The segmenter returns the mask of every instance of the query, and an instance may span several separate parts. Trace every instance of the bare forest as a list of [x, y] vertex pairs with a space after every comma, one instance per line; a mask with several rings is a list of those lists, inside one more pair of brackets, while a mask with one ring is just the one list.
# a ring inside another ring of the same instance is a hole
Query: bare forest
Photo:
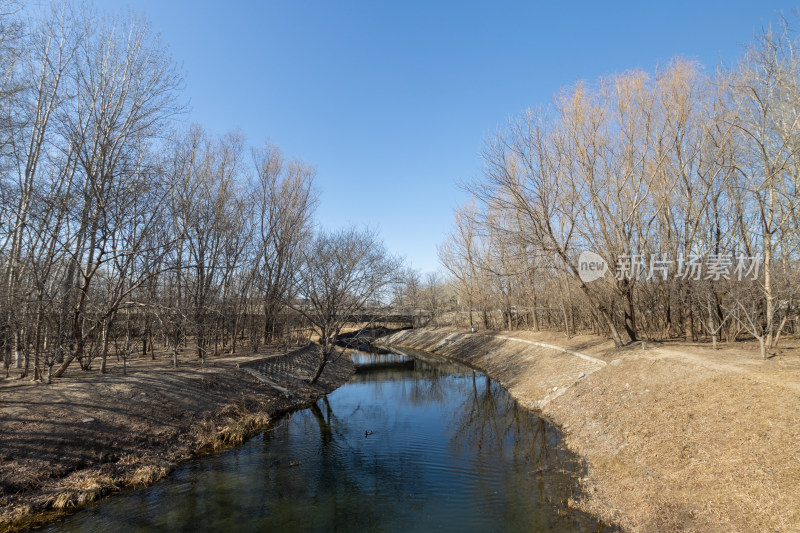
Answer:
[[[464, 185], [473, 198], [456, 213], [452, 231], [438, 251], [446, 273], [422, 276], [386, 251], [375, 231], [350, 228], [325, 232], [315, 227], [315, 168], [268, 142], [253, 149], [240, 133], [210, 134], [200, 125], [187, 125], [182, 72], [144, 18], [113, 16], [67, 4], [25, 18], [14, 2], [0, 7], [0, 350], [6, 376], [51, 382], [72, 366], [105, 372], [109, 356], [125, 364], [129, 357], [169, 353], [176, 367], [182, 358], [257, 350], [265, 344], [320, 341], [320, 373], [347, 322], [383, 315], [412, 317], [414, 325], [440, 326], [454, 315], [456, 324], [491, 329], [562, 329], [568, 336], [586, 330], [613, 338], [616, 344], [673, 338], [717, 343], [756, 338], [763, 357], [798, 326], [797, 274], [800, 188], [800, 67], [796, 37], [787, 23], [757, 35], [735, 64], [708, 71], [691, 60], [676, 59], [652, 73], [635, 70], [564, 88], [548, 106], [526, 110], [485, 143], [483, 176]], [[594, 252], [608, 270], [601, 279], [585, 281], [581, 252]]]
[[[731, 342], [746, 338], [758, 340], [764, 358], [786, 333], [797, 333], [800, 175], [800, 66], [797, 37], [786, 23], [764, 31], [745, 47], [737, 63], [709, 72], [690, 60], [676, 59], [652, 73], [635, 70], [564, 88], [549, 106], [527, 110], [485, 143], [483, 176], [466, 185], [473, 199], [456, 213], [450, 237], [439, 247], [440, 260], [452, 277], [453, 301], [461, 323], [488, 328], [559, 328], [567, 334], [592, 331], [612, 338], [618, 346], [640, 340], [678, 338], [688, 341]], [[584, 281], [582, 251], [597, 254], [608, 270], [601, 279]]]
[[[105, 372], [110, 356], [124, 365], [130, 356], [170, 355], [176, 367], [182, 356], [204, 360], [211, 355], [256, 350], [266, 343], [306, 343], [316, 333], [321, 341], [320, 373], [346, 318], [370, 305], [382, 305], [399, 265], [370, 230], [317, 231], [313, 217], [318, 200], [314, 166], [289, 158], [270, 142], [251, 149], [241, 134], [212, 135], [199, 125], [186, 125], [182, 73], [146, 20], [131, 16], [113, 16], [65, 4], [34, 17], [23, 17], [21, 7], [7, 2], [0, 10], [0, 326], [0, 351], [6, 376], [51, 382], [72, 366]], [[333, 262], [338, 267], [325, 272], [321, 265]]]

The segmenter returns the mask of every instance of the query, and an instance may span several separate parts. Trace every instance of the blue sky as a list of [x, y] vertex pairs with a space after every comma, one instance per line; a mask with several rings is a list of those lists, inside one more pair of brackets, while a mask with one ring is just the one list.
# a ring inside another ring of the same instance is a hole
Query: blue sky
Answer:
[[708, 68], [734, 61], [746, 41], [782, 11], [789, 15], [796, 4], [770, 1], [682, 2], [455, 2], [411, 1], [381, 2], [311, 1], [216, 2], [152, 0], [106, 1], [97, 1], [98, 7], [115, 11], [125, 5], [134, 12], [146, 14], [185, 71], [190, 111], [186, 118], [218, 133], [240, 128], [253, 146], [270, 139], [290, 155], [317, 166], [321, 202], [316, 216], [321, 227], [332, 228], [352, 223], [380, 229], [388, 250], [401, 255], [422, 272], [437, 270], [436, 248], [450, 229], [453, 209], [467, 201], [458, 184], [481, 174], [480, 149], [485, 138], [527, 107], [546, 104], [561, 87], [575, 82], [638, 67], [650, 71], [677, 55], [697, 59]]

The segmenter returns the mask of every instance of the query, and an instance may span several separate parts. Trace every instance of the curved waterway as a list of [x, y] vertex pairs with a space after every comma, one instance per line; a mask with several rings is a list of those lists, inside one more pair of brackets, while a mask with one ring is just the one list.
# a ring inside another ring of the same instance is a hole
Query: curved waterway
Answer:
[[239, 447], [188, 462], [153, 487], [117, 495], [47, 527], [51, 531], [403, 531], [592, 531], [608, 531], [593, 518], [567, 507], [566, 501], [575, 494], [582, 464], [563, 447], [559, 432], [545, 421], [519, 406], [501, 386], [480, 372], [433, 355], [407, 351], [406, 355], [358, 354], [354, 359], [360, 369], [350, 381], [309, 408], [290, 414], [260, 436]]

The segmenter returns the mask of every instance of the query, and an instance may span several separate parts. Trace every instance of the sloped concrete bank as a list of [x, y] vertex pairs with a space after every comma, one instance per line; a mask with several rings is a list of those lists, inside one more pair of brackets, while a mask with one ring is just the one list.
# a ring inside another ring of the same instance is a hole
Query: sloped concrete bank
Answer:
[[581, 481], [584, 498], [572, 504], [628, 531], [800, 531], [800, 363], [797, 358], [765, 364], [746, 353], [728, 353], [684, 346], [680, 351], [659, 346], [615, 348], [612, 343], [595, 336], [566, 337], [553, 333], [509, 332], [502, 334], [471, 334], [461, 329], [423, 329], [402, 331], [380, 338], [376, 344], [383, 347], [404, 347], [436, 353], [479, 368], [506, 387], [520, 404], [537, 411], [561, 427], [569, 447], [587, 461], [588, 473]]

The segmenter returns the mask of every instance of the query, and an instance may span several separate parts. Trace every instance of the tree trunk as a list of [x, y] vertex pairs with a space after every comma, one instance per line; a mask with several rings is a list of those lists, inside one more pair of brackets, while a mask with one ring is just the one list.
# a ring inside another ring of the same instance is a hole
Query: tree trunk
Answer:
[[638, 341], [635, 318], [635, 309], [633, 303], [632, 287], [628, 285], [625, 289], [624, 302], [624, 326], [631, 343]]
[[15, 368], [22, 368], [23, 361], [22, 354], [20, 348], [20, 338], [19, 331], [15, 330], [13, 336], [13, 348], [15, 359]]
[[109, 324], [108, 319], [104, 324], [101, 335], [103, 347], [102, 350], [101, 361], [100, 374], [106, 374], [107, 359], [109, 344], [108, 334]]
[[75, 350], [66, 358], [58, 369], [53, 375], [54, 377], [58, 378], [62, 377], [66, 370], [74, 359], [80, 355], [82, 357], [83, 347], [83, 341], [78, 339]]
[[321, 348], [320, 359], [320, 363], [315, 374], [311, 380], [310, 379], [310, 384], [315, 384], [321, 376], [324, 370], [324, 369], [328, 362], [329, 356], [325, 348]]
[[777, 348], [778, 344], [786, 323], [788, 319], [788, 316], [784, 316], [776, 331], [775, 332], [772, 344], [769, 348]]

